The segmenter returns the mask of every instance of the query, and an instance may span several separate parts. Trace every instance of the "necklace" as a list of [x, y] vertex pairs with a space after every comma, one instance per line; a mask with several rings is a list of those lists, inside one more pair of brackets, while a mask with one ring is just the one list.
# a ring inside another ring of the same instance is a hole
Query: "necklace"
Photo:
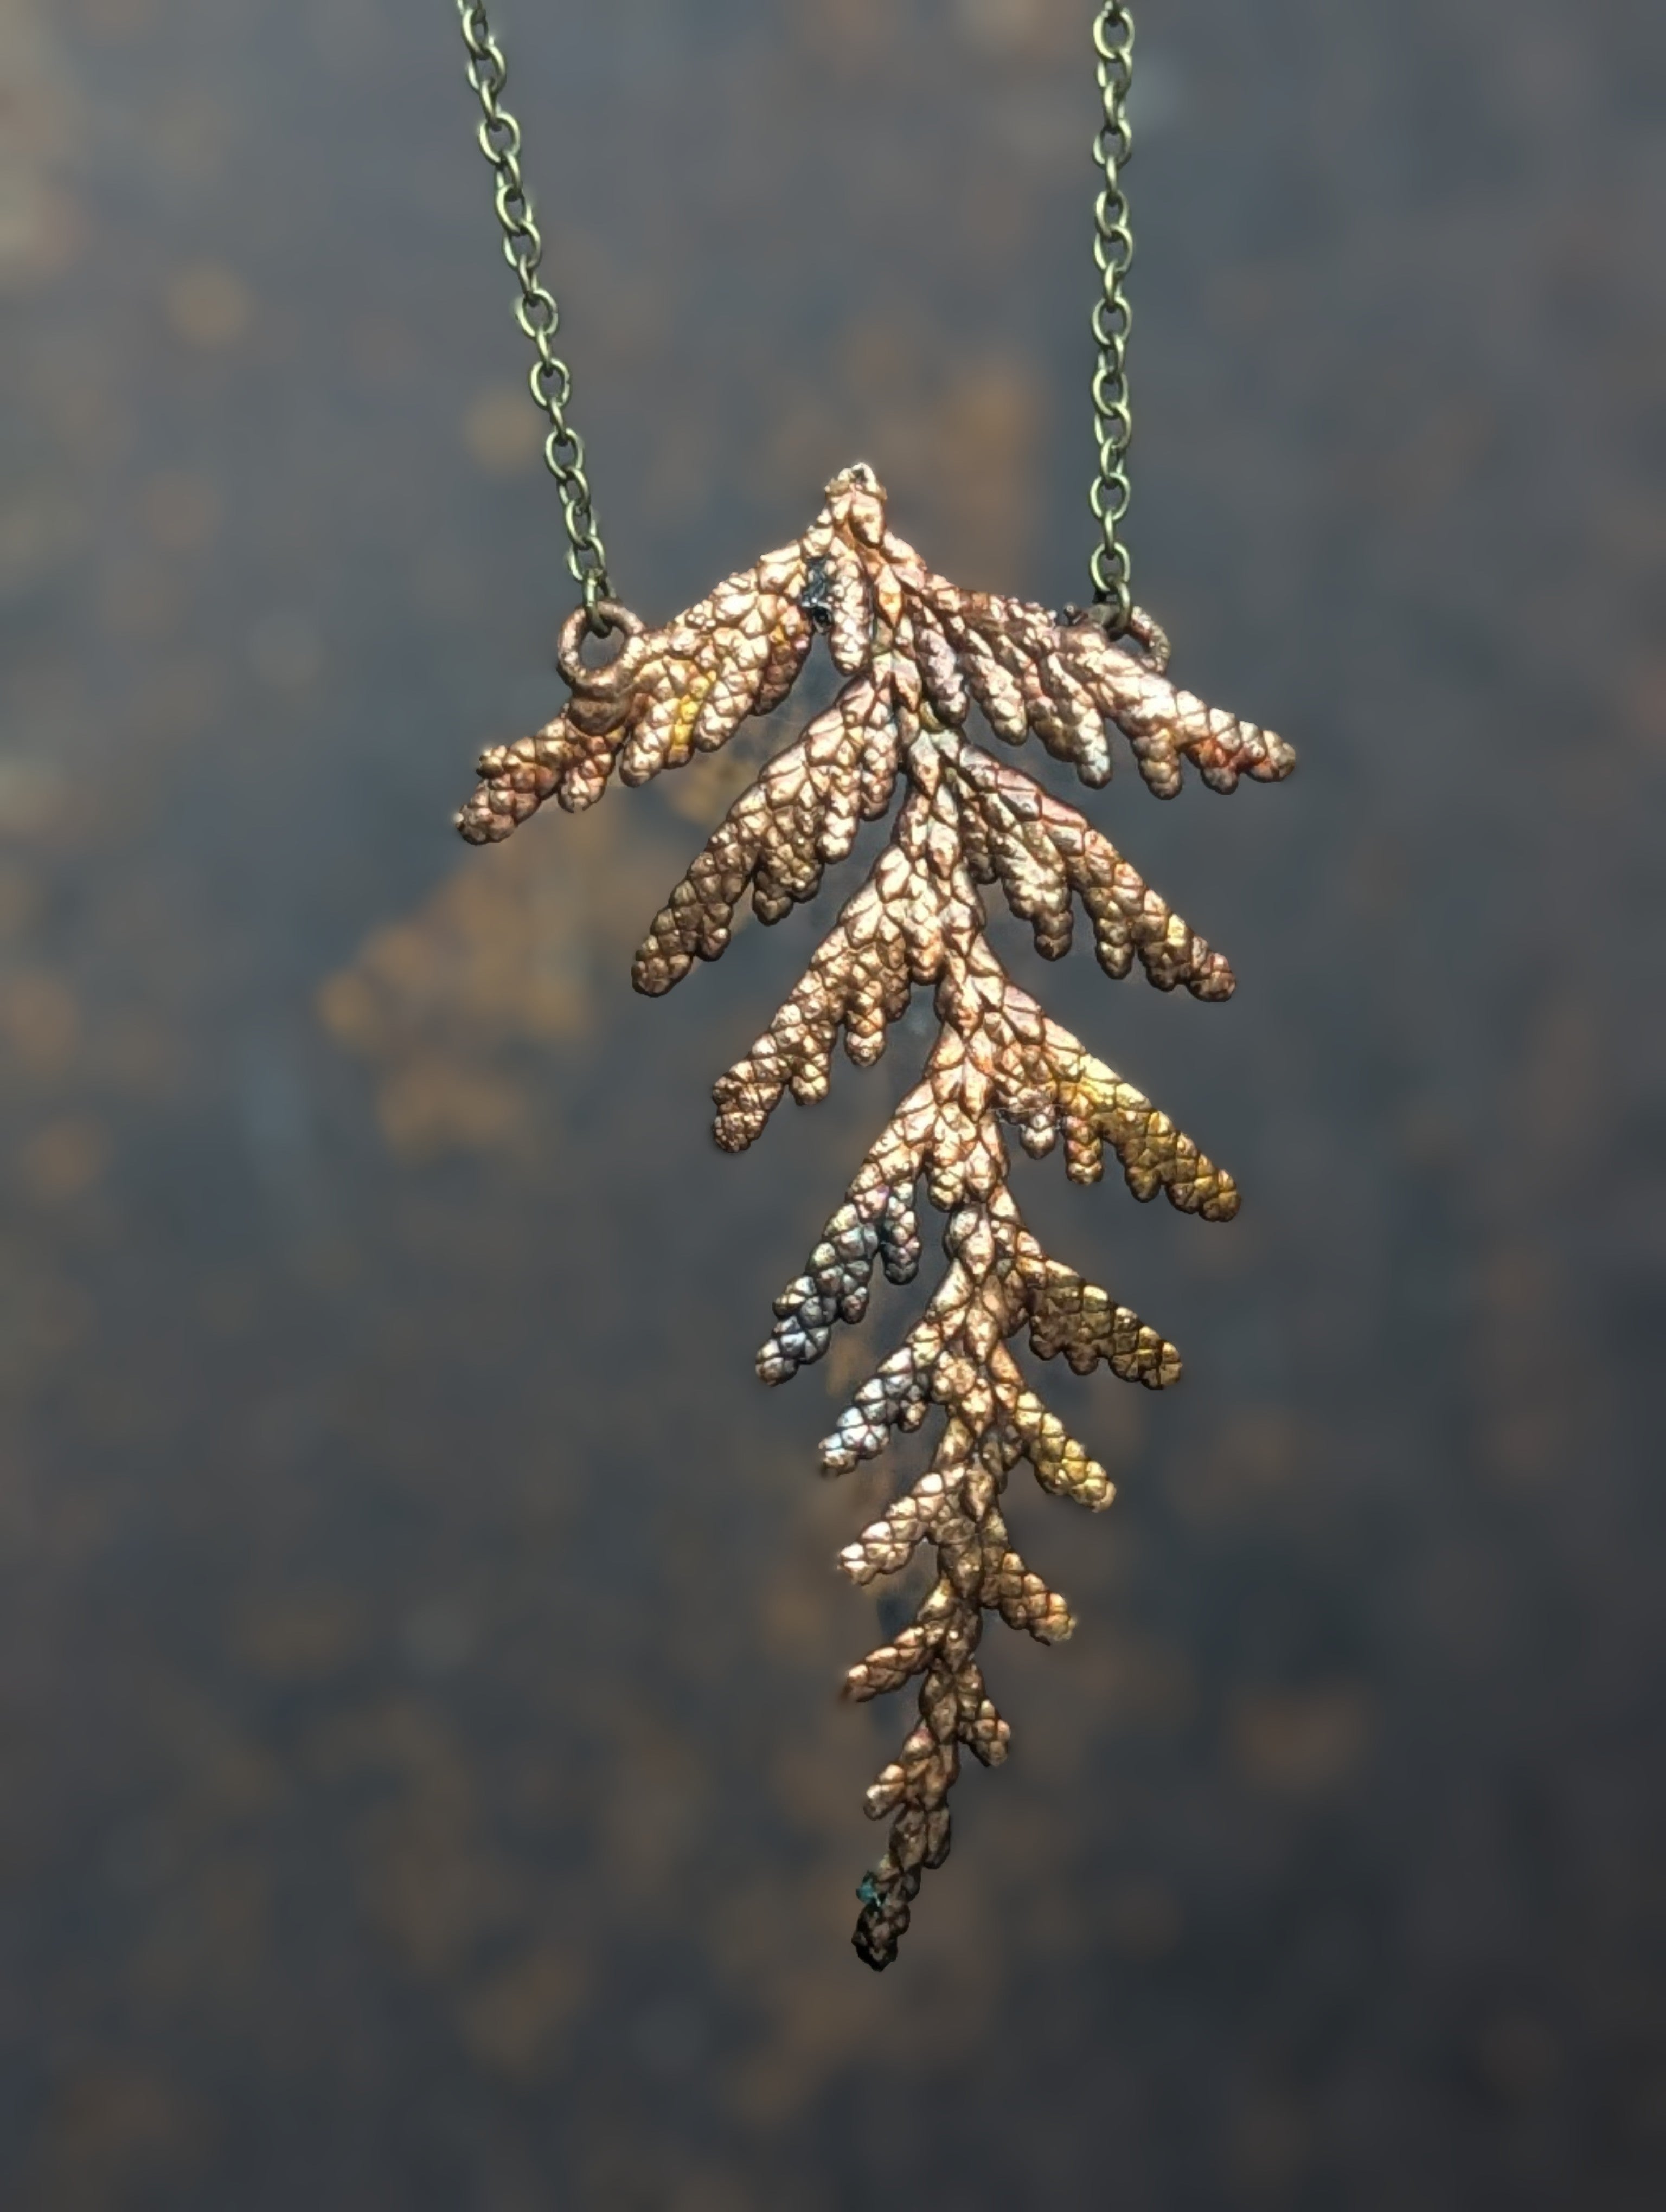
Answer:
[[[1094, 789], [1111, 777], [1110, 731], [1122, 732], [1151, 792], [1175, 796], [1187, 759], [1214, 791], [1287, 775], [1295, 758], [1284, 741], [1171, 685], [1164, 634], [1133, 601], [1122, 523], [1128, 501], [1127, 112], [1134, 30], [1128, 8], [1102, 6], [1093, 32], [1104, 117], [1097, 137], [1096, 259], [1092, 604], [1062, 612], [948, 583], [889, 528], [885, 490], [863, 463], [840, 471], [811, 528], [656, 629], [614, 598], [556, 338], [558, 306], [541, 278], [542, 243], [521, 174], [520, 126], [503, 104], [506, 65], [480, 0], [458, 1], [520, 324], [535, 349], [530, 389], [549, 422], [544, 456], [560, 493], [579, 604], [562, 629], [557, 661], [571, 696], [558, 717], [532, 736], [482, 755], [479, 785], [457, 819], [470, 842], [499, 842], [550, 798], [576, 811], [600, 799], [615, 769], [628, 787], [722, 746], [743, 722], [784, 702], [821, 635], [843, 688], [739, 796], [654, 921], [632, 969], [636, 989], [657, 996], [727, 949], [742, 898], [765, 923], [818, 896], [826, 869], [848, 858], [862, 823], [892, 815], [889, 840], [768, 1029], [715, 1085], [717, 1144], [729, 1152], [749, 1147], [786, 1094], [806, 1104], [826, 1095], [837, 1041], [859, 1066], [876, 1061], [917, 985], [932, 988], [939, 1033], [920, 1077], [866, 1154], [806, 1265], [778, 1299], [757, 1371], [775, 1384], [826, 1352], [836, 1325], [863, 1317], [876, 1266], [899, 1285], [920, 1269], [919, 1185], [944, 1219], [945, 1270], [921, 1317], [855, 1395], [819, 1449], [824, 1472], [842, 1474], [941, 1413], [929, 1471], [840, 1554], [856, 1584], [901, 1571], [922, 1544], [934, 1548], [938, 1575], [912, 1623], [848, 1671], [844, 1694], [860, 1701], [917, 1682], [918, 1720], [866, 1795], [869, 1816], [891, 1822], [887, 1849], [860, 1884], [854, 1948], [876, 1969], [894, 1959], [924, 1872], [944, 1863], [961, 1749], [997, 1765], [1010, 1741], [976, 1661], [986, 1611], [1048, 1643], [1072, 1632], [1069, 1609], [1012, 1548], [1000, 1509], [1008, 1475], [1025, 1459], [1044, 1490], [1097, 1511], [1112, 1501], [1111, 1480], [1031, 1389], [1009, 1346], [1025, 1333], [1035, 1354], [1161, 1389], [1180, 1377], [1177, 1349], [1134, 1312], [1043, 1250], [1010, 1190], [1006, 1128], [1037, 1157], [1062, 1143], [1068, 1177], [1094, 1182], [1110, 1148], [1134, 1194], [1219, 1222], [1236, 1214], [1237, 1188], [1158, 1108], [1052, 1019], [1007, 973], [988, 939], [982, 886], [995, 885], [1049, 959], [1067, 951], [1079, 902], [1104, 970], [1219, 1001], [1235, 988], [1228, 962], [1188, 927], [1085, 816], [968, 735], [971, 708], [1011, 747], [1033, 738]], [[582, 659], [587, 634], [618, 641], [604, 666]]]

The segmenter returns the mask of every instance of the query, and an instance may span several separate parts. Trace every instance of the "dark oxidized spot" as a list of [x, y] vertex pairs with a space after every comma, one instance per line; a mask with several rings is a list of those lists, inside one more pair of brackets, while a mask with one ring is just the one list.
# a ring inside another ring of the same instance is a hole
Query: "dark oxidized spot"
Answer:
[[798, 605], [808, 614], [816, 628], [824, 632], [830, 629], [833, 615], [831, 592], [832, 577], [830, 561], [824, 556], [812, 559], [807, 565], [805, 585], [798, 598]]

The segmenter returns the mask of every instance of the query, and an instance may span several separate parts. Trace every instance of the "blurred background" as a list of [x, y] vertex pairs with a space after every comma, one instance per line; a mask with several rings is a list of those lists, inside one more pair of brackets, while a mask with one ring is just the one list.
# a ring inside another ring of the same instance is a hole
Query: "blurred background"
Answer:
[[[1180, 1340], [1189, 1376], [1169, 1400], [1047, 1370], [1048, 1392], [1119, 1478], [1117, 1508], [1092, 1523], [1015, 1481], [1018, 1538], [1081, 1616], [1062, 1650], [989, 1632], [1013, 1760], [958, 1790], [956, 1850], [884, 1978], [847, 1948], [871, 1832], [859, 1796], [908, 1716], [833, 1700], [876, 1611], [830, 1570], [890, 1476], [818, 1483], [813, 1443], [909, 1304], [891, 1292], [850, 1349], [773, 1395], [751, 1373], [769, 1314], [927, 1042], [921, 1022], [737, 1161], [709, 1146], [708, 1084], [767, 1020], [829, 912], [757, 931], [662, 1004], [632, 997], [629, 951], [733, 786], [724, 759], [472, 853], [449, 830], [478, 750], [554, 713], [553, 630], [571, 601], [448, 0], [0, 0], [0, 2201], [23, 2212], [746, 2212], [913, 2207], [1644, 2208], [1666, 2202], [1665, 1516], [1646, 1380], [1666, 1317], [1659, 846], [1666, 765], [1666, 17], [1652, 0], [1170, 0], [1140, 9], [1134, 539], [1140, 595], [1171, 628], [1181, 680], [1298, 743], [1295, 781], [1156, 806], [1124, 769], [1095, 816], [1240, 973], [1230, 1007], [1108, 985], [1084, 951], [1046, 977], [1047, 1002], [1235, 1170], [1248, 1199], [1226, 1231], [1020, 1163], [1020, 1197], [1049, 1243]], [[1085, 0], [500, 0], [615, 580], [654, 620], [806, 526], [833, 470], [865, 457], [891, 487], [896, 526], [952, 578], [1059, 603], [1085, 587], [1091, 86]]]

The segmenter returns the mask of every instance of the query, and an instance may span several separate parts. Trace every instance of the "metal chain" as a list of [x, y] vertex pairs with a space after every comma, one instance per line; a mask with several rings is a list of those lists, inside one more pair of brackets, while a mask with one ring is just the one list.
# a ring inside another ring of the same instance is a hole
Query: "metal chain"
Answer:
[[508, 76], [504, 57], [491, 31], [483, 0], [458, 0], [459, 22], [469, 59], [467, 76], [483, 111], [477, 142], [496, 177], [495, 206], [503, 235], [503, 253], [520, 285], [515, 319], [537, 352], [527, 380], [533, 400], [550, 421], [544, 447], [545, 463], [559, 489], [569, 545], [568, 564], [581, 589], [593, 630], [608, 627], [597, 616], [598, 605], [611, 598], [606, 562], [586, 471], [584, 441], [566, 418], [572, 390], [571, 372], [553, 349], [561, 317], [556, 301], [538, 275], [544, 249], [520, 168], [521, 135], [518, 120], [501, 102]]
[[1102, 285], [1091, 319], [1098, 354], [1091, 390], [1098, 461], [1089, 502], [1100, 530], [1090, 562], [1097, 617], [1113, 637], [1127, 632], [1133, 612], [1130, 558], [1119, 531], [1131, 497], [1126, 463], [1133, 430], [1125, 361], [1132, 314], [1123, 286], [1134, 250], [1121, 175], [1133, 153], [1133, 140], [1127, 113], [1134, 33], [1132, 11], [1122, 4], [1101, 7], [1092, 32], [1104, 116], [1094, 142], [1094, 155], [1105, 180], [1096, 201], [1094, 255]]
[[[1124, 283], [1134, 250], [1121, 175], [1134, 151], [1127, 112], [1134, 34], [1132, 10], [1114, 0], [1099, 9], [1092, 33], [1103, 113], [1093, 149], [1104, 180], [1095, 203], [1094, 258], [1102, 282], [1091, 320], [1098, 356], [1091, 386], [1097, 464], [1089, 502], [1100, 532], [1089, 563], [1098, 617], [1113, 636], [1127, 632], [1133, 611], [1130, 557], [1119, 530], [1131, 500], [1126, 462], [1133, 433], [1125, 357], [1132, 319]], [[611, 596], [605, 557], [586, 471], [583, 439], [566, 419], [572, 388], [570, 371], [553, 349], [560, 319], [557, 301], [538, 276], [544, 246], [520, 170], [520, 125], [502, 102], [508, 70], [481, 0], [458, 0], [459, 22], [469, 58], [468, 77], [483, 108], [477, 141], [496, 178], [495, 205], [503, 235], [503, 252], [520, 284], [515, 319], [537, 352], [527, 380], [533, 400], [550, 420], [544, 456], [560, 493], [569, 544], [568, 561], [589, 614]]]

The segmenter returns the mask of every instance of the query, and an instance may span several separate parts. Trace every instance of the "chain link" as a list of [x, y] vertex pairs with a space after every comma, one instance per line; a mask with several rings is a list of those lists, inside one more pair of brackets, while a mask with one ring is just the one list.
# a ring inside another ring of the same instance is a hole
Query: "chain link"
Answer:
[[1094, 142], [1094, 156], [1104, 176], [1096, 203], [1094, 256], [1102, 282], [1091, 320], [1098, 355], [1091, 389], [1097, 455], [1089, 503], [1100, 531], [1090, 562], [1097, 617], [1113, 637], [1128, 631], [1133, 611], [1130, 558], [1119, 531], [1131, 498], [1126, 463], [1133, 431], [1125, 356], [1132, 320], [1124, 284], [1134, 248], [1121, 178], [1133, 152], [1133, 140], [1127, 113], [1134, 33], [1132, 11], [1122, 4], [1101, 7], [1092, 32], [1104, 116]]
[[502, 234], [504, 255], [520, 285], [515, 318], [537, 353], [527, 380], [533, 400], [549, 420], [544, 457], [560, 494], [569, 541], [568, 566], [581, 587], [593, 630], [608, 627], [597, 615], [598, 606], [611, 598], [605, 550], [594, 514], [581, 437], [566, 419], [572, 388], [570, 371], [553, 349], [561, 319], [556, 301], [539, 276], [544, 246], [520, 168], [520, 125], [502, 100], [508, 76], [504, 56], [492, 33], [482, 0], [458, 0], [460, 27], [469, 58], [467, 76], [483, 109], [477, 143], [496, 175], [495, 207]]

